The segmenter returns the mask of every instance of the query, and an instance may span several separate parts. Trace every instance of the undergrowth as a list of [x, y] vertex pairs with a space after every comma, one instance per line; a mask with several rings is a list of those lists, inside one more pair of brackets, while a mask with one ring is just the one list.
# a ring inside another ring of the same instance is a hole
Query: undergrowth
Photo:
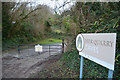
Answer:
[[[108, 76], [108, 70], [110, 70], [96, 63], [85, 58], [84, 58], [83, 73], [83, 78], [107, 78]], [[71, 71], [72, 71], [71, 76], [74, 72], [76, 74], [77, 78], [79, 78], [80, 64], [80, 55], [79, 55], [77, 50], [72, 50], [74, 51], [64, 53], [63, 56], [60, 61], [62, 62], [62, 66], [64, 66]], [[115, 64], [115, 69], [113, 74], [113, 78], [120, 78], [120, 74], [119, 76], [120, 70], [119, 69], [120, 65], [117, 60]], [[74, 79], [74, 76], [73, 77]]]

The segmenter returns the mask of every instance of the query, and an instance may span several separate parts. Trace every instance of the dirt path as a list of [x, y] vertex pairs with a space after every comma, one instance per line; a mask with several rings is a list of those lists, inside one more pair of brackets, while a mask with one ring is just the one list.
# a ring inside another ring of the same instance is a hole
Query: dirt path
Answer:
[[[17, 55], [17, 51], [16, 54], [14, 51], [14, 55], [12, 54], [10, 53], [12, 52], [8, 53], [12, 55], [4, 55], [4, 57], [2, 59], [2, 77], [5, 78], [28, 78], [30, 75], [31, 74], [41, 70], [46, 66], [48, 66], [48, 64], [59, 59], [61, 55], [61, 51], [60, 47], [59, 49], [54, 49], [56, 50], [52, 49], [51, 48], [50, 53], [46, 50], [43, 49], [43, 52], [41, 54], [35, 53], [34, 48], [28, 48], [30, 49], [28, 54], [27, 51], [28, 53], [28, 49], [24, 49], [22, 50], [20, 55], [18, 56], [21, 58], [13, 57]], [[54, 45], [61, 45], [61, 43], [54, 43]], [[42, 47], [45, 48], [49, 46], [44, 46], [46, 47]], [[52, 43], [51, 45], [53, 45]]]

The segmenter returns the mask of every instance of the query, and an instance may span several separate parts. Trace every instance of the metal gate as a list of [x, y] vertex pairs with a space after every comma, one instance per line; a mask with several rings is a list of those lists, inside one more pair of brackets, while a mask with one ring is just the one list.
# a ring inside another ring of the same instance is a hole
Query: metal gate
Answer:
[[[47, 56], [45, 55], [49, 56], [53, 55], [57, 55], [61, 53], [64, 53], [64, 40], [63, 38], [62, 43], [56, 43], [46, 44], [42, 45], [43, 49], [43, 51], [39, 53], [37, 52], [35, 52], [35, 45], [37, 44], [20, 44], [15, 46], [14, 44], [14, 49], [11, 49], [14, 51], [9, 52], [9, 50], [6, 52], [4, 53], [8, 53], [8, 56], [20, 57], [21, 58], [29, 57], [33, 57], [41, 55], [43, 55]], [[9, 47], [8, 49], [10, 49]], [[5, 56], [7, 56], [6, 54]]]
[[57, 43], [53, 44], [41, 45], [42, 47], [43, 45], [43, 51], [39, 53], [37, 52], [35, 52], [35, 45], [31, 44], [33, 45], [28, 44], [30, 45], [19, 45], [18, 48], [18, 53], [19, 57], [23, 57], [22, 58], [26, 57], [30, 57], [37, 56], [43, 54], [45, 54], [49, 56], [51, 55], [55, 55], [59, 54], [63, 52], [62, 49], [63, 51], [63, 47], [61, 43]]

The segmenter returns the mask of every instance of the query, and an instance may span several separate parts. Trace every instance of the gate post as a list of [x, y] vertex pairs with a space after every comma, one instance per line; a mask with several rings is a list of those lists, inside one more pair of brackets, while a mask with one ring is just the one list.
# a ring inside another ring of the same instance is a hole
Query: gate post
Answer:
[[50, 44], [49, 46], [49, 57], [50, 55]]
[[20, 53], [20, 45], [18, 45], [18, 56]]
[[64, 53], [64, 37], [62, 40], [62, 53]]
[[17, 51], [18, 49], [18, 60], [20, 57], [20, 45], [16, 46], [18, 47]]

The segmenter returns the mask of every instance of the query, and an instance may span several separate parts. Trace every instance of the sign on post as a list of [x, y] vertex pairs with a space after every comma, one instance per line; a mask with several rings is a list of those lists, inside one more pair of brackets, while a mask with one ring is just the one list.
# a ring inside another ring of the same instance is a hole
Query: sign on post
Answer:
[[111, 70], [114, 70], [115, 56], [116, 39], [116, 33], [91, 33], [87, 34], [88, 33], [84, 34], [79, 34], [76, 39], [76, 48], [77, 48], [79, 52], [79, 56], [80, 55], [99, 64]]
[[42, 52], [43, 50], [42, 51], [42, 46], [38, 44], [39, 45], [35, 45], [35, 52]]

